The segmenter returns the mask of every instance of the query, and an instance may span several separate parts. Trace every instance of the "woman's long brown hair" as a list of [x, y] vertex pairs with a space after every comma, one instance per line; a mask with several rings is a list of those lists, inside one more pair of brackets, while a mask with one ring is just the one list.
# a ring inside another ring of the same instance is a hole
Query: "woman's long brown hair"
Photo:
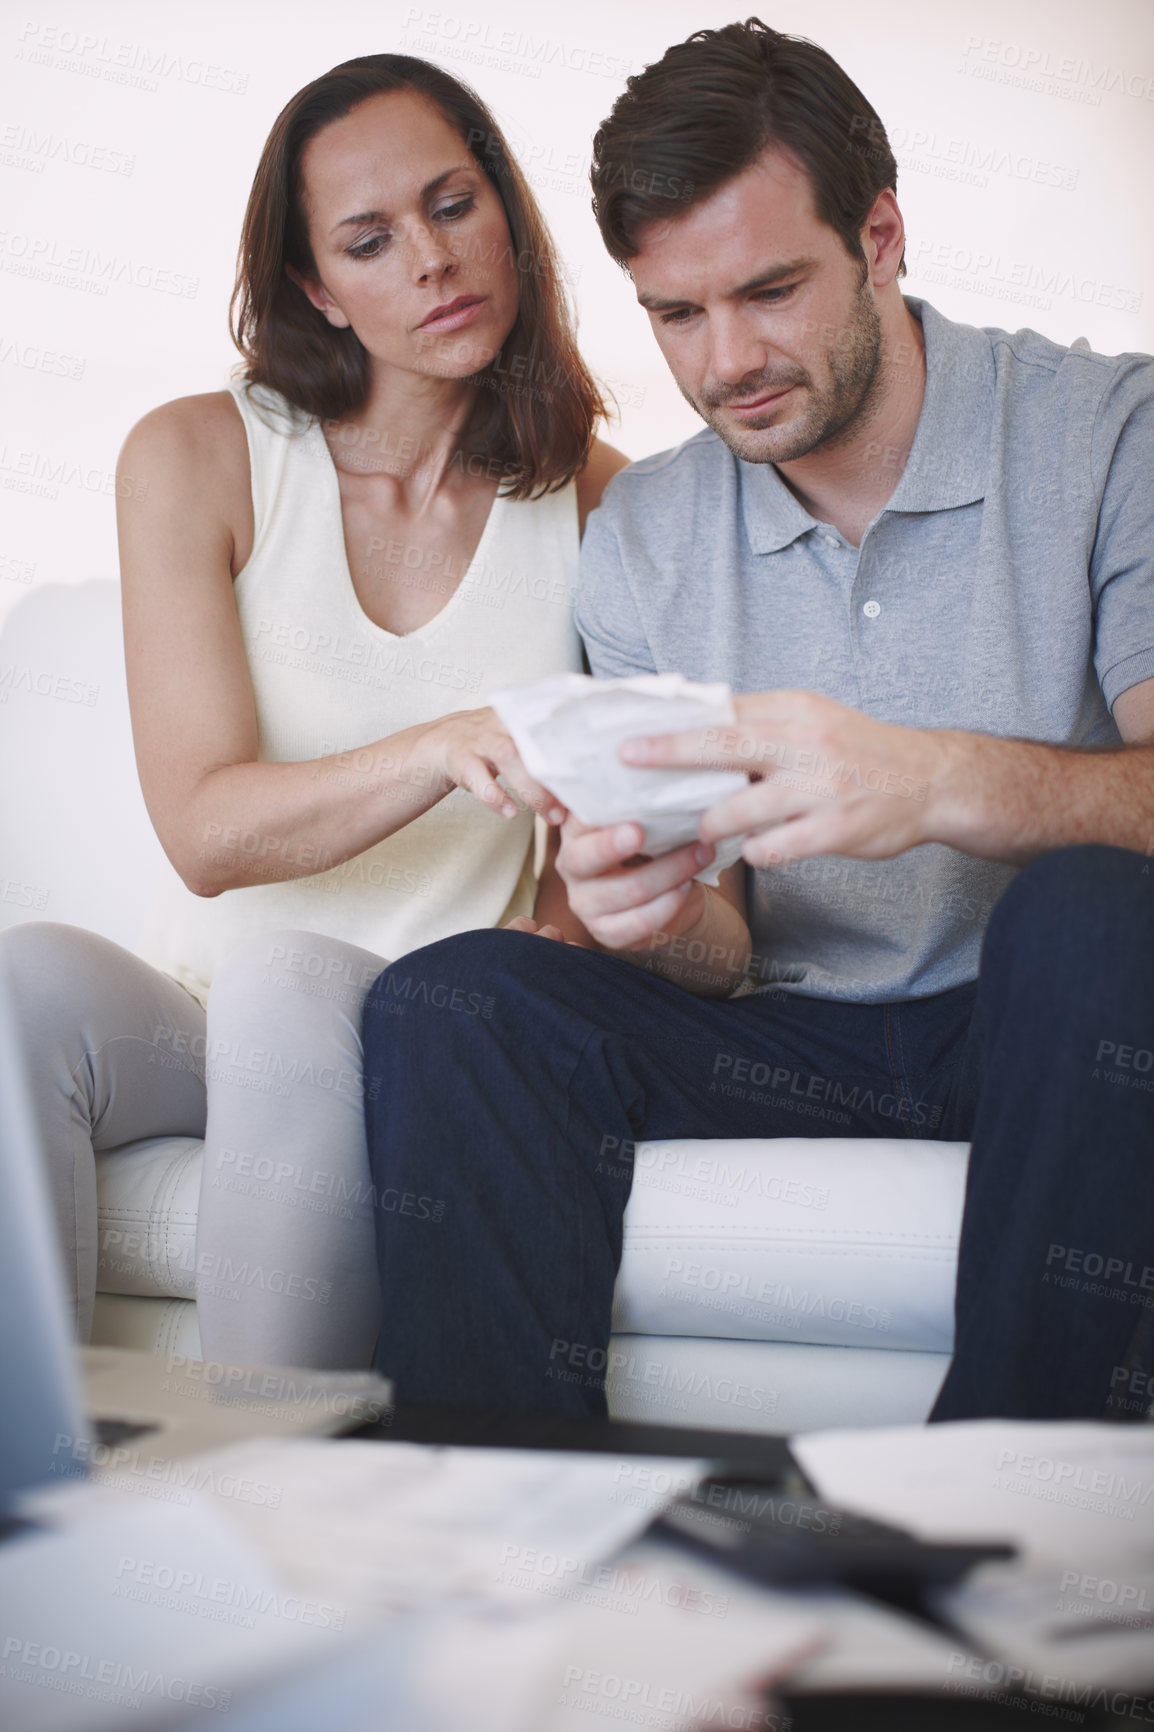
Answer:
[[304, 214], [301, 160], [306, 145], [317, 133], [373, 95], [416, 90], [434, 101], [499, 193], [508, 224], [521, 293], [517, 318], [500, 354], [471, 380], [479, 387], [476, 406], [462, 437], [461, 449], [484, 460], [488, 473], [502, 477], [501, 491], [515, 500], [536, 497], [566, 485], [588, 457], [604, 401], [580, 356], [554, 247], [535, 199], [492, 116], [475, 92], [441, 69], [415, 57], [381, 53], [341, 63], [297, 93], [278, 116], [261, 155], [244, 219], [230, 325], [250, 383], [271, 387], [300, 411], [324, 421], [340, 420], [364, 406], [370, 383], [370, 358], [353, 330], [332, 327], [287, 275], [287, 265], [306, 276], [317, 275]]

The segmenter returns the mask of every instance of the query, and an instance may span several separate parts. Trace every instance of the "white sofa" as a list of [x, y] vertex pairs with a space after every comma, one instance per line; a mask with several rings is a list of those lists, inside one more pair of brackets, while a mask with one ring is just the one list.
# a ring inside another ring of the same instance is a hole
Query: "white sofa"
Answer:
[[[616, 1416], [735, 1430], [771, 1431], [916, 1421], [927, 1415], [950, 1360], [957, 1245], [968, 1147], [958, 1143], [801, 1137], [743, 1141], [680, 1141], [642, 1145], [636, 1153], [609, 1367], [610, 1409]], [[108, 581], [33, 590], [11, 610], [0, 634], [0, 808], [7, 818], [0, 874], [0, 925], [45, 918], [86, 926], [132, 948], [157, 875], [171, 871], [151, 830], [137, 785], [124, 688], [117, 585]], [[198, 1352], [192, 1273], [201, 1145], [193, 1139], [167, 1138], [128, 1146], [100, 1158], [101, 1267], [94, 1340], [165, 1350]], [[561, 1358], [583, 1371], [578, 1344]]]

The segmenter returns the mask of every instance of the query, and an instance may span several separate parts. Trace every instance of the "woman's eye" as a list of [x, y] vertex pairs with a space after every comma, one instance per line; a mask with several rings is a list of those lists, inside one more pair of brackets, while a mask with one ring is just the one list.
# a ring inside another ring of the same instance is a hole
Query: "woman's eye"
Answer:
[[470, 194], [465, 197], [439, 209], [436, 214], [439, 218], [454, 221], [467, 214], [475, 208], [475, 197]]
[[[347, 249], [348, 254], [355, 259], [362, 260], [372, 259], [378, 256], [392, 237], [389, 233], [384, 232], [370, 236]], [[437, 219], [450, 222], [456, 221], [470, 213], [475, 208], [476, 202], [474, 194], [469, 194], [433, 212]]]
[[356, 259], [369, 259], [377, 256], [389, 238], [385, 233], [371, 236], [347, 249], [350, 256]]

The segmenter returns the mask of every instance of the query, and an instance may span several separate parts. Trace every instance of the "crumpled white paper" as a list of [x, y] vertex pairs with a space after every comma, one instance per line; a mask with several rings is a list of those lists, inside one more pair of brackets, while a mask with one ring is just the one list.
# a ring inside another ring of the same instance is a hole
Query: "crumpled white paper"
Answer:
[[[724, 683], [692, 683], [679, 674], [641, 675], [607, 680], [569, 672], [489, 694], [489, 701], [512, 737], [526, 769], [586, 824], [600, 826], [637, 821], [645, 831], [642, 852], [657, 857], [697, 838], [699, 818], [708, 807], [749, 784], [745, 773], [705, 769], [651, 768], [623, 764], [617, 753], [622, 742], [638, 736], [736, 725], [730, 687]], [[716, 860], [697, 875], [715, 882], [718, 872], [739, 858], [742, 836], [718, 844]]]

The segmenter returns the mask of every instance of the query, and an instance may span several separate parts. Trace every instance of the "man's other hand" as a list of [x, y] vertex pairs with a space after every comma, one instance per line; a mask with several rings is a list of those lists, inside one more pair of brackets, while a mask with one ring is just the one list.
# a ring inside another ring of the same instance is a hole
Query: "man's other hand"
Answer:
[[605, 828], [585, 826], [570, 813], [562, 828], [557, 868], [566, 886], [570, 907], [597, 942], [610, 951], [646, 950], [659, 938], [662, 943], [689, 930], [701, 919], [705, 904], [705, 888], [693, 875], [713, 861], [715, 852], [711, 842], [690, 843], [655, 860], [639, 853], [645, 837], [640, 824], [628, 823]]

